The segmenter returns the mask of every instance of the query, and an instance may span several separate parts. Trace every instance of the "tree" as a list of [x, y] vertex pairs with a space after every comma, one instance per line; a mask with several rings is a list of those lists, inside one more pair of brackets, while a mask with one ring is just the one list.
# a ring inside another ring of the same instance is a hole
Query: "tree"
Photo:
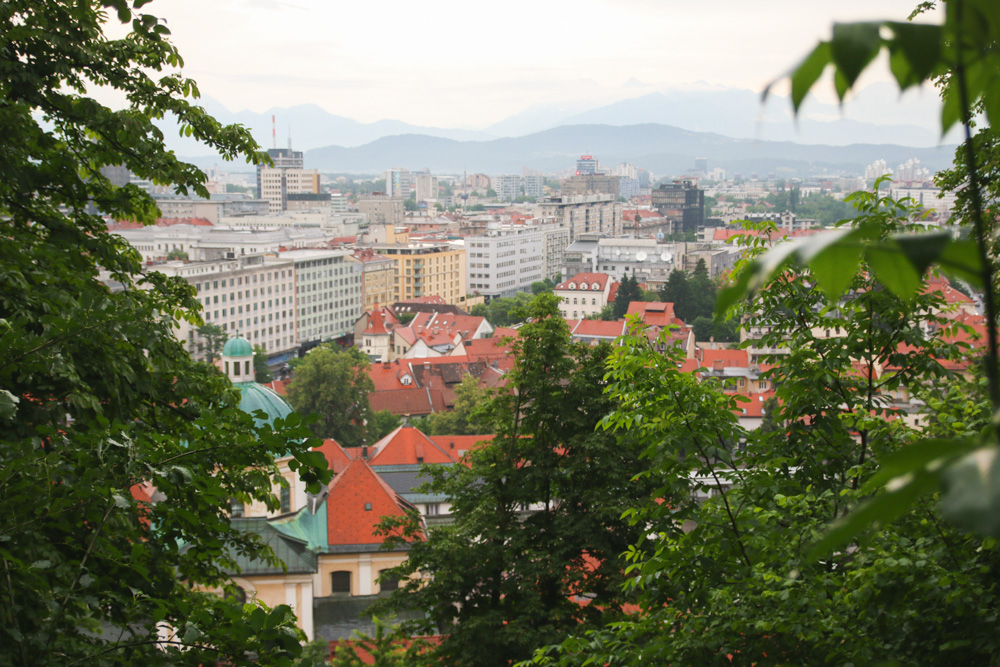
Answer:
[[616, 295], [613, 309], [614, 319], [623, 319], [632, 301], [640, 301], [642, 294], [637, 279], [634, 274], [630, 276], [626, 274], [622, 279]]
[[187, 252], [178, 249], [174, 249], [167, 253], [166, 259], [169, 261], [178, 260], [182, 260], [187, 261], [189, 257]]
[[403, 201], [404, 210], [408, 212], [414, 212], [418, 210], [418, 205], [416, 201], [412, 198], [408, 198]]
[[219, 324], [203, 324], [197, 328], [197, 332], [201, 340], [199, 347], [199, 351], [203, 356], [205, 361], [211, 364], [220, 356], [223, 346], [229, 337]]
[[689, 284], [687, 273], [680, 269], [675, 269], [669, 274], [667, 282], [661, 287], [660, 297], [663, 302], [673, 303], [675, 315], [684, 321], [693, 321], [694, 310], [692, 290]]
[[[520, 317], [527, 320], [514, 344], [515, 368], [509, 373], [511, 391], [498, 393], [480, 413], [496, 433], [490, 443], [467, 453], [468, 465], [434, 466], [430, 492], [446, 494], [452, 504], [453, 524], [436, 528], [423, 540], [413, 541], [406, 563], [391, 572], [404, 584], [388, 600], [387, 607], [424, 610], [427, 616], [403, 626], [412, 633], [442, 632], [445, 636], [433, 655], [436, 664], [501, 665], [529, 657], [532, 648], [615, 617], [628, 597], [620, 589], [624, 578], [618, 556], [643, 530], [621, 519], [622, 513], [649, 490], [645, 480], [631, 480], [638, 468], [638, 451], [597, 427], [611, 406], [602, 390], [605, 360], [612, 350], [608, 344], [592, 347], [572, 342], [553, 295], [540, 295]], [[407, 520], [383, 522], [388, 544], [420, 534], [419, 516], [411, 515]], [[430, 578], [409, 578], [417, 572], [429, 574]]]
[[401, 422], [400, 418], [396, 415], [387, 410], [372, 411], [367, 428], [367, 442], [372, 443], [376, 442], [384, 437], [400, 426]]
[[[253, 163], [263, 160], [247, 129], [222, 126], [188, 99], [198, 94], [195, 84], [172, 70], [182, 64], [164, 23], [138, 9], [144, 3], [10, 0], [0, 8], [4, 47], [0, 52], [0, 175], [0, 473], [0, 598], [0, 664], [269, 664], [288, 665], [301, 648], [289, 607], [270, 610], [211, 593], [229, 579], [236, 553], [267, 559], [270, 551], [251, 536], [231, 529], [228, 514], [230, 497], [278, 507], [270, 487], [278, 478], [274, 457], [291, 453], [311, 491], [329, 479], [296, 416], [259, 429], [239, 408], [239, 393], [215, 368], [194, 361], [174, 334], [175, 317], [201, 327], [200, 306], [190, 285], [144, 269], [139, 254], [108, 232], [104, 217], [152, 224], [157, 216], [155, 201], [135, 185], [114, 186], [99, 169], [120, 164], [140, 178], [207, 197], [203, 172], [167, 151], [153, 120], [172, 113], [182, 129], [225, 157], [247, 156]], [[86, 95], [95, 86], [120, 92], [123, 107], [114, 111]], [[127, 36], [113, 40], [105, 30], [109, 11], [125, 25]], [[119, 288], [112, 291], [99, 279], [102, 268]]]
[[[886, 397], [902, 390], [938, 395], [932, 414], [944, 411], [929, 435], [944, 438], [984, 429], [989, 411], [973, 400], [948, 400], [957, 378], [941, 362], [958, 358], [959, 347], [927, 333], [945, 327], [939, 291], [903, 298], [884, 285], [865, 261], [833, 304], [815, 276], [803, 267], [776, 273], [746, 309], [752, 326], [767, 325], [761, 347], [788, 347], [769, 374], [780, 400], [767, 406], [777, 427], [746, 434], [732, 416], [740, 404], [711, 384], [677, 370], [679, 352], [652, 352], [642, 335], [623, 340], [609, 363], [609, 391], [620, 406], [607, 421], [624, 435], [642, 438], [658, 494], [636, 509], [636, 520], [647, 532], [626, 554], [642, 612], [618, 625], [562, 642], [559, 664], [808, 664], [814, 662], [872, 664], [889, 659], [905, 664], [987, 664], [998, 649], [1000, 622], [992, 612], [1000, 594], [1000, 552], [994, 543], [950, 527], [931, 503], [897, 504], [896, 524], [853, 535], [852, 549], [815, 554], [815, 542], [830, 520], [869, 500], [884, 467], [898, 466], [923, 437], [904, 423], [905, 412]], [[887, 240], [915, 211], [871, 193], [853, 198], [862, 213], [857, 228]], [[951, 597], [964, 600], [961, 608], [942, 615], [940, 606]]]
[[253, 347], [254, 353], [253, 359], [255, 376], [255, 381], [262, 384], [271, 382], [273, 378], [268, 365], [268, 356], [264, 347], [258, 345]]
[[368, 396], [375, 388], [367, 371], [369, 363], [364, 354], [354, 347], [337, 350], [330, 346], [322, 346], [312, 349], [301, 362], [295, 365], [292, 379], [288, 387], [288, 400], [295, 409], [305, 415], [317, 414], [319, 418], [309, 426], [316, 437], [332, 438], [345, 447], [361, 446], [367, 440], [366, 423], [372, 416]]
[[428, 416], [420, 428], [430, 435], [467, 435], [484, 434], [489, 432], [490, 425], [482, 421], [479, 414], [484, 403], [489, 397], [489, 390], [480, 387], [477, 379], [471, 375], [466, 374], [455, 387], [455, 399], [453, 409], [449, 411], [434, 413]]
[[432, 646], [426, 639], [408, 637], [400, 632], [398, 626], [392, 627], [377, 616], [372, 618], [375, 626], [375, 636], [367, 636], [356, 632], [348, 642], [341, 641], [337, 646], [331, 665], [335, 667], [364, 667], [370, 665], [374, 667], [412, 667], [416, 665], [427, 664], [425, 656]]

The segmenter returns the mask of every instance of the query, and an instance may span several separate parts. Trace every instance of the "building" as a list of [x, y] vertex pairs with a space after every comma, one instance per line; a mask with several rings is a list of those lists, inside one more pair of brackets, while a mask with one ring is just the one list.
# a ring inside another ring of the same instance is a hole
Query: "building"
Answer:
[[[392, 338], [388, 357], [383, 357], [381, 361], [391, 361], [398, 358], [421, 359], [440, 357], [466, 357], [465, 343], [472, 340], [491, 337], [494, 329], [484, 317], [461, 314], [430, 312], [418, 313], [408, 326], [396, 326], [392, 328]], [[370, 320], [376, 322], [378, 318], [374, 313]]]
[[436, 200], [438, 197], [438, 181], [437, 177], [426, 173], [420, 173], [416, 175], [415, 182], [416, 201], [421, 201]]
[[462, 305], [466, 299], [466, 253], [464, 248], [456, 248], [445, 242], [415, 242], [404, 241], [392, 243], [374, 243], [371, 250], [394, 261], [394, 301], [403, 301], [422, 296], [439, 295], [447, 302], [454, 305]]
[[[263, 255], [246, 255], [230, 259], [199, 262], [169, 262], [152, 267], [157, 271], [169, 276], [181, 278], [194, 287], [197, 301], [203, 306], [202, 316], [206, 324], [215, 324], [231, 335], [237, 334], [247, 339], [254, 346], [263, 347], [271, 363], [277, 363], [291, 357], [298, 346], [294, 262], [290, 259], [266, 261]], [[189, 322], [182, 320], [175, 323], [178, 338], [186, 344], [192, 355], [199, 356], [204, 342]]]
[[318, 209], [331, 210], [331, 194], [327, 192], [289, 192], [286, 196], [286, 205], [285, 210], [292, 211], [313, 210]]
[[596, 233], [614, 237], [621, 236], [623, 227], [622, 206], [612, 195], [593, 194], [588, 195], [550, 197], [542, 199], [537, 205], [539, 217], [550, 218], [568, 230], [570, 243], [583, 234]]
[[110, 230], [123, 238], [140, 253], [145, 262], [163, 261], [172, 252], [181, 253], [192, 261], [212, 261], [265, 253], [275, 253], [284, 248], [324, 247], [329, 237], [319, 228], [241, 229], [203, 224], [188, 224], [160, 225], [144, 227], [127, 223], [113, 226]]
[[614, 175], [598, 173], [586, 173], [576, 175], [567, 179], [562, 182], [560, 193], [564, 196], [573, 196], [597, 194], [604, 194], [609, 195], [616, 199], [620, 196], [620, 178]]
[[591, 155], [583, 155], [576, 161], [576, 175], [592, 174], [596, 174], [600, 172], [599, 161]]
[[545, 185], [545, 176], [538, 174], [530, 174], [522, 177], [522, 181], [523, 193], [526, 198], [533, 199], [537, 199], [543, 196]]
[[568, 280], [561, 283], [554, 288], [553, 293], [560, 298], [559, 308], [561, 315], [564, 319], [580, 319], [599, 314], [609, 301], [613, 281], [607, 274], [599, 273], [578, 273]]
[[489, 299], [512, 296], [516, 293], [530, 291], [531, 283], [545, 279], [545, 236], [539, 228], [528, 226], [505, 226], [495, 223], [488, 229], [486, 234], [466, 237], [465, 242], [466, 251], [467, 283], [470, 292], [483, 295]]
[[309, 347], [321, 342], [353, 335], [355, 322], [363, 311], [362, 292], [363, 279], [362, 266], [351, 258], [351, 252], [346, 250], [307, 249], [279, 252], [277, 258], [267, 258], [266, 263], [283, 263], [292, 262], [295, 270], [295, 302], [297, 341], [300, 346]]
[[704, 191], [692, 180], [678, 180], [670, 183], [664, 183], [652, 190], [652, 205], [665, 217], [673, 221], [675, 227], [674, 231], [684, 233], [696, 233], [705, 224]]
[[305, 193], [320, 194], [320, 178], [318, 170], [304, 170], [304, 160], [302, 151], [274, 148], [267, 151], [273, 162], [273, 166], [257, 165], [257, 197], [268, 201], [271, 214], [287, 210], [287, 195], [291, 193], [300, 194]]
[[389, 197], [399, 198], [404, 200], [409, 198], [413, 192], [413, 179], [412, 175], [407, 169], [399, 168], [396, 168], [385, 171], [383, 176], [385, 180], [386, 186], [385, 194]]
[[356, 249], [353, 254], [353, 259], [361, 264], [362, 276], [362, 300], [364, 312], [370, 311], [380, 304], [392, 303], [395, 299], [395, 262], [391, 259], [383, 256], [370, 249]]
[[403, 198], [394, 196], [381, 192], [375, 192], [371, 194], [360, 197], [358, 202], [359, 212], [365, 215], [370, 226], [389, 225], [397, 226], [403, 224], [404, 218], [404, 211]]
[[492, 179], [492, 188], [497, 194], [497, 199], [502, 202], [510, 202], [522, 195], [522, 177], [515, 174], [508, 174], [496, 177]]

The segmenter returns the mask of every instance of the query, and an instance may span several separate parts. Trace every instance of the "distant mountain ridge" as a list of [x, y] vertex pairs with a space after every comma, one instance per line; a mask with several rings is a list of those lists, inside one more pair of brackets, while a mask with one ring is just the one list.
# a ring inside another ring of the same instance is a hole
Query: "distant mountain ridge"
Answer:
[[415, 169], [425, 167], [436, 173], [484, 172], [489, 174], [520, 173], [524, 167], [550, 172], [571, 169], [580, 153], [589, 153], [598, 157], [603, 165], [612, 167], [621, 162], [630, 162], [660, 175], [680, 174], [694, 166], [694, 157], [708, 158], [710, 168], [722, 167], [731, 175], [738, 172], [748, 177], [752, 171], [764, 175], [771, 172], [790, 177], [829, 172], [862, 173], [865, 166], [878, 159], [885, 159], [890, 167], [914, 157], [934, 171], [951, 163], [954, 147], [916, 148], [891, 144], [859, 144], [847, 146], [805, 145], [791, 142], [763, 141], [733, 138], [713, 133], [695, 132], [662, 124], [641, 124], [625, 126], [597, 125], [567, 125], [525, 136], [484, 141], [460, 141], [423, 135], [402, 135], [382, 138], [360, 147], [331, 146], [305, 151], [306, 164], [326, 172], [378, 173], [394, 165]]

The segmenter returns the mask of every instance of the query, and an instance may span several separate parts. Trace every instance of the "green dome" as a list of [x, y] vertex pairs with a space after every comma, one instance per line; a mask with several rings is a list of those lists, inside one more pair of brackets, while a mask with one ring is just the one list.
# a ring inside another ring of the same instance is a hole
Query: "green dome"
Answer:
[[253, 350], [251, 344], [247, 339], [240, 337], [229, 339], [225, 344], [222, 351], [222, 356], [235, 357], [240, 357], [253, 356]]
[[240, 410], [252, 415], [256, 410], [261, 410], [268, 416], [265, 421], [255, 417], [258, 426], [265, 424], [273, 426], [276, 418], [286, 418], [293, 410], [286, 400], [270, 389], [255, 382], [236, 383], [235, 386], [241, 391]]

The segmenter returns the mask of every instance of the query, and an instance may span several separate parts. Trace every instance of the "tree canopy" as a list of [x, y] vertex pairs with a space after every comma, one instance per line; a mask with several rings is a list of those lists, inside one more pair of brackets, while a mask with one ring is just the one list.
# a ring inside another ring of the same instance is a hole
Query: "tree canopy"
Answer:
[[[178, 71], [182, 63], [163, 22], [139, 10], [146, 2], [9, 1], [0, 8], [4, 47], [0, 52], [0, 257], [0, 512], [4, 516], [0, 530], [0, 664], [51, 664], [289, 664], [301, 647], [289, 607], [270, 610], [204, 591], [222, 587], [240, 554], [268, 556], [259, 540], [231, 528], [228, 515], [230, 497], [278, 506], [270, 487], [278, 478], [273, 458], [291, 452], [311, 490], [329, 478], [296, 416], [260, 428], [238, 409], [238, 391], [213, 367], [193, 361], [173, 331], [175, 318], [203, 325], [193, 289], [182, 281], [144, 270], [139, 254], [108, 230], [103, 216], [151, 224], [159, 214], [152, 198], [133, 184], [117, 188], [101, 172], [102, 167], [123, 166], [137, 177], [208, 197], [203, 172], [167, 151], [154, 121], [171, 113], [184, 131], [227, 158], [265, 159], [244, 127], [223, 127], [191, 101], [198, 88]], [[110, 109], [87, 95], [100, 85], [120, 92], [122, 108]], [[110, 14], [127, 27], [127, 36], [111, 40], [104, 31]]]
[[[441, 631], [446, 635], [432, 657], [446, 664], [474, 666], [506, 664], [529, 657], [535, 645], [559, 640], [570, 632], [597, 626], [617, 614], [629, 597], [622, 589], [624, 575], [617, 556], [643, 531], [621, 517], [649, 488], [642, 480], [630, 481], [639, 468], [638, 451], [596, 426], [611, 408], [602, 388], [604, 361], [612, 351], [608, 344], [592, 347], [572, 342], [554, 296], [543, 293], [521, 316], [528, 319], [514, 344], [515, 367], [510, 374], [510, 390], [498, 394], [478, 412], [495, 434], [491, 442], [466, 454], [468, 465], [426, 467], [434, 479], [429, 490], [449, 496], [454, 523], [433, 529], [426, 539], [413, 542], [406, 562], [391, 573], [404, 583], [388, 602], [397, 609], [424, 609], [427, 617], [404, 626], [418, 633]], [[383, 523], [388, 535], [412, 534], [420, 530], [419, 518], [413, 515], [404, 520]], [[430, 578], [409, 578], [417, 572], [431, 574]]]
[[292, 379], [288, 386], [288, 398], [293, 407], [304, 415], [317, 415], [318, 419], [310, 424], [313, 433], [318, 437], [335, 439], [342, 446], [353, 447], [372, 442], [367, 436], [366, 423], [373, 417], [368, 396], [375, 389], [367, 370], [369, 363], [367, 357], [355, 347], [341, 348], [329, 344], [315, 348], [295, 364]]

